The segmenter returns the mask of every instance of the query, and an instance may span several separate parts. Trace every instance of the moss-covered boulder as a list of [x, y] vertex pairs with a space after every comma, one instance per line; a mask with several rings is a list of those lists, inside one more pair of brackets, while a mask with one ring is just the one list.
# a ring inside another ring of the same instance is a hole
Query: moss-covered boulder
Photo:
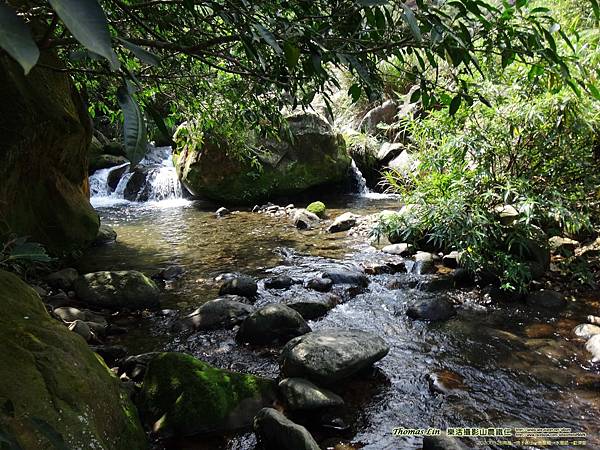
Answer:
[[320, 218], [325, 218], [326, 216], [326, 207], [324, 203], [320, 201], [310, 203], [307, 207], [306, 210], [316, 215]]
[[0, 55], [0, 162], [0, 237], [13, 233], [20, 236], [29, 236], [30, 240], [43, 243], [53, 254], [61, 254], [88, 244], [95, 238], [99, 224], [99, 219], [89, 202], [88, 167], [88, 149], [92, 135], [90, 120], [81, 98], [68, 74], [48, 68], [63, 65], [51, 52], [43, 51], [38, 64], [25, 77], [22, 67], [4, 53]]
[[73, 289], [80, 300], [89, 305], [112, 309], [126, 308], [135, 310], [140, 309], [153, 308], [159, 306], [159, 297], [160, 291], [155, 282], [139, 271], [101, 271], [86, 274], [78, 278], [73, 284]]
[[201, 139], [189, 135], [200, 132], [189, 129], [179, 129], [175, 138], [179, 148], [175, 159], [178, 173], [184, 185], [195, 195], [224, 204], [250, 204], [286, 196], [293, 196], [320, 186], [341, 186], [346, 182], [351, 164], [343, 137], [332, 130], [331, 126], [318, 115], [310, 113], [293, 114], [287, 118], [293, 142], [283, 139], [279, 142], [255, 142], [256, 153], [254, 158], [241, 155], [239, 149], [231, 148], [231, 143], [221, 142], [206, 135]]
[[141, 427], [135, 408], [101, 358], [90, 350], [82, 338], [49, 316], [36, 292], [14, 275], [0, 270], [0, 391], [0, 437], [8, 437], [16, 442], [25, 450], [55, 449], [54, 443], [64, 441], [66, 449], [91, 448], [110, 450], [132, 450], [147, 448], [146, 437]]
[[276, 386], [273, 380], [246, 374], [242, 374], [216, 368], [202, 361], [181, 353], [161, 353], [149, 363], [140, 397], [140, 410], [143, 419], [156, 434], [161, 437], [190, 435], [214, 432], [221, 432], [249, 427], [258, 411], [274, 402]]

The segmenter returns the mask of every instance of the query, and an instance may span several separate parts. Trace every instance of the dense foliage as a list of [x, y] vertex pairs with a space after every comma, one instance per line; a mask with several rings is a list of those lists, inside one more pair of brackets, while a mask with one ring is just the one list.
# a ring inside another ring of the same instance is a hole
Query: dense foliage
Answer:
[[[492, 271], [498, 274], [505, 288], [523, 290], [540, 269], [539, 252], [548, 245], [548, 238], [555, 235], [584, 236], [598, 223], [600, 174], [598, 168], [600, 125], [600, 101], [580, 90], [556, 86], [553, 75], [517, 63], [501, 74], [496, 70], [498, 59], [490, 58], [485, 62], [488, 81], [478, 78], [480, 92], [492, 107], [479, 103], [468, 109], [459, 107], [453, 117], [447, 109], [428, 112], [426, 118], [405, 124], [412, 134], [411, 151], [419, 162], [416, 172], [390, 171], [385, 178], [392, 189], [403, 194], [405, 203], [414, 205], [402, 215], [386, 217], [383, 221], [378, 233], [399, 234], [404, 240], [427, 242], [437, 248], [462, 251], [462, 264], [474, 271]], [[572, 2], [559, 2], [562, 8], [556, 11], [558, 21], [568, 35], [576, 57], [570, 63], [570, 71], [577, 71], [593, 83], [598, 79], [599, 29], [591, 12]], [[515, 217], [500, 217], [513, 210]]]

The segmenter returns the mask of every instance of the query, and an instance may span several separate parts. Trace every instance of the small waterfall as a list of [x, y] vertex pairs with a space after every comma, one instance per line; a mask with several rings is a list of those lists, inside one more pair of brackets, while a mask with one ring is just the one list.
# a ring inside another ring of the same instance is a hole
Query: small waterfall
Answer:
[[132, 202], [163, 202], [183, 199], [183, 188], [177, 176], [172, 157], [172, 147], [156, 147], [150, 146], [147, 155], [130, 173], [128, 163], [126, 164], [96, 171], [89, 179], [90, 183], [91, 200], [92, 206], [109, 206], [121, 203]]
[[367, 186], [366, 180], [357, 166], [354, 160], [352, 158], [351, 164], [351, 168], [352, 176], [356, 187], [356, 191], [360, 196], [365, 196], [371, 193], [371, 192]]

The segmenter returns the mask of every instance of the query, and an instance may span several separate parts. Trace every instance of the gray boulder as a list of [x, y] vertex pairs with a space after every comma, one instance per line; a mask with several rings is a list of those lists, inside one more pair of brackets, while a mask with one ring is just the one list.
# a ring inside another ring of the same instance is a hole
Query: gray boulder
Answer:
[[423, 439], [423, 450], [467, 450], [468, 448], [458, 439], [446, 436], [425, 436]]
[[287, 289], [294, 284], [294, 280], [290, 277], [286, 275], [280, 275], [280, 276], [269, 278], [264, 281], [264, 287], [267, 289]]
[[140, 272], [134, 271], [103, 271], [84, 275], [78, 278], [73, 284], [73, 288], [78, 298], [83, 302], [87, 304], [113, 309], [123, 308], [136, 309], [155, 308], [159, 303], [159, 289], [153, 281]]
[[327, 298], [303, 299], [295, 300], [288, 303], [286, 305], [295, 310], [306, 320], [315, 320], [327, 314], [337, 303], [339, 299], [337, 296], [331, 295]]
[[108, 244], [115, 242], [117, 238], [117, 234], [115, 230], [111, 227], [107, 225], [101, 224], [99, 228], [97, 236], [92, 244], [98, 246]]
[[76, 269], [72, 268], [66, 268], [59, 271], [52, 273], [45, 277], [45, 280], [50, 286], [54, 288], [66, 290], [70, 289], [73, 283], [79, 276], [79, 274]]
[[292, 221], [296, 228], [305, 230], [314, 228], [320, 222], [320, 218], [315, 214], [304, 209], [299, 209], [295, 211], [293, 216]]
[[275, 409], [271, 408], [263, 408], [256, 416], [254, 420], [254, 429], [258, 440], [264, 450], [320, 450], [319, 446], [309, 432], [304, 427], [294, 423], [288, 419], [281, 413]]
[[417, 320], [442, 321], [446, 320], [456, 315], [456, 311], [453, 305], [446, 298], [426, 298], [420, 300], [408, 307], [406, 314], [411, 318]]
[[311, 331], [310, 327], [298, 312], [288, 306], [281, 304], [271, 304], [255, 311], [243, 321], [238, 332], [236, 337], [238, 341], [253, 344], [269, 344], [279, 342], [286, 342], [292, 338], [305, 334]]
[[283, 376], [307, 378], [318, 383], [329, 384], [347, 378], [368, 367], [384, 357], [389, 352], [389, 348], [383, 339], [370, 333], [358, 330], [330, 330], [312, 332], [293, 339], [283, 348], [280, 360], [280, 368]]
[[333, 281], [331, 279], [322, 277], [318, 277], [310, 279], [306, 282], [306, 288], [314, 290], [320, 292], [327, 292], [331, 290], [333, 285]]
[[332, 280], [333, 284], [348, 284], [360, 286], [365, 287], [369, 285], [369, 280], [367, 276], [363, 273], [358, 270], [338, 269], [329, 269], [321, 274], [322, 279], [323, 278]]
[[414, 247], [412, 244], [404, 243], [400, 243], [396, 244], [391, 244], [386, 246], [382, 248], [382, 252], [390, 254], [404, 256], [408, 256], [414, 253]]
[[350, 212], [346, 212], [335, 218], [333, 222], [327, 229], [328, 232], [333, 233], [341, 232], [349, 230], [357, 224], [357, 220], [360, 216]]
[[301, 378], [285, 378], [278, 384], [279, 390], [287, 409], [294, 411], [299, 410], [310, 410], [341, 406], [344, 402], [340, 396], [326, 389], [322, 389], [311, 382]]
[[235, 297], [231, 298], [224, 297], [212, 300], [205, 303], [184, 319], [184, 324], [188, 327], [198, 330], [203, 330], [221, 328], [231, 328], [244, 320], [254, 311], [254, 307], [236, 300]]
[[372, 109], [366, 113], [359, 125], [359, 129], [370, 134], [376, 134], [378, 131], [378, 124], [391, 124], [393, 123], [398, 112], [398, 106], [394, 100], [386, 100], [383, 104]]
[[258, 288], [256, 281], [251, 277], [243, 275], [239, 275], [226, 279], [221, 286], [219, 291], [219, 295], [238, 295], [251, 298], [257, 294]]

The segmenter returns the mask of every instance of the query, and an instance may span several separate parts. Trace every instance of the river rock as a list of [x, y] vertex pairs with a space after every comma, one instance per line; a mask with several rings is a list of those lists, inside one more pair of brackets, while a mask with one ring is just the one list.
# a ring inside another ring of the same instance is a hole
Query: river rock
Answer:
[[295, 310], [306, 320], [315, 320], [327, 314], [339, 301], [339, 297], [332, 295], [326, 298], [305, 299], [295, 300], [285, 304]]
[[306, 283], [306, 288], [314, 290], [320, 292], [328, 292], [332, 289], [333, 283], [332, 279], [327, 278], [319, 277], [309, 279]]
[[600, 334], [600, 326], [595, 325], [591, 324], [580, 324], [573, 329], [573, 334], [579, 337], [586, 339], [590, 338], [595, 335]]
[[442, 321], [446, 320], [456, 315], [456, 311], [451, 302], [442, 297], [426, 298], [417, 301], [408, 307], [406, 314], [411, 318], [417, 320]]
[[454, 282], [452, 278], [448, 277], [442, 277], [434, 276], [419, 281], [416, 287], [418, 290], [426, 292], [437, 292], [451, 290], [454, 286]]
[[586, 350], [592, 354], [592, 362], [600, 362], [600, 334], [596, 334], [587, 341], [585, 346]]
[[278, 384], [279, 390], [287, 409], [294, 411], [301, 410], [310, 410], [341, 406], [344, 402], [340, 396], [328, 390], [320, 388], [310, 381], [300, 378], [285, 378]]
[[578, 246], [581, 244], [577, 241], [566, 237], [557, 236], [553, 236], [548, 241], [551, 251], [562, 253], [567, 252], [573, 253]]
[[324, 203], [320, 201], [316, 201], [309, 204], [306, 208], [307, 211], [316, 215], [321, 219], [326, 217], [326, 207]]
[[215, 213], [218, 218], [223, 217], [227, 215], [230, 215], [231, 213], [227, 208], [223, 207], [220, 207], [222, 208], [217, 209], [216, 213]]
[[338, 269], [329, 269], [321, 274], [321, 277], [325, 279], [329, 279], [335, 284], [349, 284], [358, 286], [367, 287], [369, 283], [369, 278], [363, 273], [358, 270]]
[[147, 439], [138, 419], [136, 409], [121, 389], [120, 383], [107, 367], [90, 349], [83, 339], [49, 316], [38, 295], [16, 276], [0, 270], [0, 303], [2, 310], [0, 317], [0, 380], [0, 397], [3, 407], [0, 416], [1, 437], [12, 436], [21, 446], [11, 448], [36, 449], [60, 448], [51, 444], [46, 430], [66, 443], [61, 448], [84, 449], [147, 450]]
[[[287, 127], [281, 127], [281, 139], [266, 140], [250, 137], [248, 144], [255, 148], [260, 167], [250, 158], [239, 158], [236, 151], [228, 147], [239, 144], [232, 142], [224, 142], [220, 139], [199, 135], [194, 139], [194, 130], [185, 130], [186, 134], [180, 133], [185, 124], [174, 135], [180, 151], [176, 166], [179, 177], [188, 190], [195, 195], [227, 205], [232, 204], [253, 204], [273, 197], [297, 195], [320, 186], [335, 187], [343, 185], [347, 180], [351, 162], [342, 135], [332, 129], [331, 125], [318, 115], [311, 112], [296, 112], [286, 117]], [[188, 138], [179, 140], [179, 134]], [[293, 139], [288, 139], [289, 133]]]
[[119, 376], [124, 374], [132, 380], [137, 381], [142, 381], [146, 373], [148, 366], [152, 360], [160, 354], [159, 352], [150, 352], [136, 355], [131, 355], [124, 360], [119, 368]]
[[66, 290], [70, 289], [73, 283], [79, 276], [77, 270], [73, 268], [66, 268], [59, 271], [52, 273], [45, 277], [45, 281], [52, 287], [54, 288]]
[[458, 439], [447, 436], [425, 436], [423, 439], [423, 450], [468, 450], [468, 448]]
[[80, 320], [76, 320], [69, 325], [68, 329], [73, 332], [81, 336], [87, 343], [91, 340], [93, 335], [91, 330], [87, 323]]
[[236, 337], [238, 341], [254, 344], [270, 344], [276, 342], [286, 342], [294, 337], [303, 335], [311, 331], [310, 327], [298, 312], [288, 306], [281, 304], [271, 304], [257, 310], [244, 320], [241, 325]]
[[565, 307], [567, 303], [567, 301], [564, 295], [556, 291], [543, 289], [532, 293], [528, 294], [526, 298], [526, 302], [529, 306], [542, 308], [549, 309], [559, 309]]
[[149, 362], [141, 392], [139, 405], [142, 417], [151, 430], [159, 437], [163, 438], [173, 436], [179, 437], [207, 433], [221, 433], [249, 426], [260, 409], [271, 404], [275, 398], [276, 385], [272, 380], [251, 375], [232, 372], [216, 368], [202, 361], [181, 353], [160, 353]]
[[448, 254], [444, 255], [442, 258], [442, 264], [446, 267], [454, 269], [458, 268], [460, 261], [461, 252], [455, 251], [453, 251]]
[[386, 100], [383, 104], [372, 109], [365, 114], [359, 125], [359, 129], [370, 134], [375, 134], [379, 131], [378, 126], [380, 124], [392, 124], [398, 111], [398, 106], [396, 102], [392, 100]]
[[82, 310], [72, 307], [58, 307], [53, 310], [53, 313], [64, 321], [67, 322], [72, 322], [78, 320], [89, 322], [94, 322], [103, 324], [105, 326], [107, 325], [107, 321], [104, 317], [100, 315], [87, 310]]
[[186, 270], [182, 266], [176, 265], [172, 265], [163, 269], [157, 274], [159, 278], [165, 281], [172, 281], [182, 277]]
[[101, 154], [94, 157], [90, 158], [89, 165], [89, 173], [92, 174], [96, 171], [102, 169], [123, 165], [128, 163], [128, 161], [125, 157], [106, 154]]
[[81, 301], [87, 304], [113, 309], [125, 308], [132, 309], [141, 309], [158, 307], [159, 301], [159, 289], [153, 281], [140, 272], [134, 271], [104, 271], [86, 274], [80, 277], [74, 282], [73, 287], [76, 294]]
[[382, 252], [395, 255], [404, 256], [404, 257], [409, 256], [414, 253], [414, 247], [412, 244], [404, 243], [400, 243], [398, 244], [391, 244], [386, 246], [382, 248]]
[[111, 227], [107, 225], [103, 224], [98, 228], [98, 233], [94, 241], [93, 245], [99, 246], [109, 244], [115, 242], [117, 238], [117, 234], [115, 230]]
[[258, 290], [258, 286], [255, 280], [249, 276], [241, 275], [237, 275], [233, 277], [225, 279], [219, 290], [219, 295], [237, 295], [249, 298], [255, 297]]
[[435, 255], [427, 252], [422, 252], [420, 251], [415, 254], [414, 258], [415, 262], [410, 270], [414, 274], [421, 275], [431, 273], [435, 273], [436, 271], [434, 260]]
[[327, 229], [328, 232], [333, 233], [341, 232], [349, 230], [357, 224], [357, 220], [360, 216], [350, 212], [346, 212], [335, 218], [333, 222]]
[[299, 209], [295, 211], [292, 220], [293, 223], [298, 229], [305, 230], [311, 229], [318, 225], [320, 221], [319, 217], [315, 214], [304, 209]]
[[358, 330], [339, 330], [332, 329], [315, 331], [293, 339], [283, 348], [280, 361], [280, 368], [283, 376], [305, 378], [318, 383], [329, 384], [347, 378], [368, 367], [384, 357], [389, 352], [389, 348], [383, 339], [370, 333]]
[[254, 311], [254, 307], [231, 298], [224, 297], [209, 301], [205, 303], [184, 319], [185, 324], [197, 330], [203, 330], [219, 328], [230, 328], [242, 322]]
[[119, 184], [125, 173], [129, 172], [130, 164], [125, 164], [120, 167], [116, 167], [110, 171], [107, 177], [107, 184], [109, 188], [109, 192], [114, 192], [117, 188]]
[[587, 318], [587, 322], [591, 324], [600, 325], [600, 317], [591, 315], [588, 315]]
[[266, 450], [320, 450], [319, 446], [309, 432], [303, 426], [296, 424], [288, 419], [281, 413], [275, 409], [271, 408], [263, 408], [257, 415], [254, 420], [254, 428], [259, 444]]
[[294, 280], [290, 277], [286, 275], [280, 275], [280, 276], [269, 278], [264, 281], [264, 287], [267, 289], [288, 289], [294, 284]]

